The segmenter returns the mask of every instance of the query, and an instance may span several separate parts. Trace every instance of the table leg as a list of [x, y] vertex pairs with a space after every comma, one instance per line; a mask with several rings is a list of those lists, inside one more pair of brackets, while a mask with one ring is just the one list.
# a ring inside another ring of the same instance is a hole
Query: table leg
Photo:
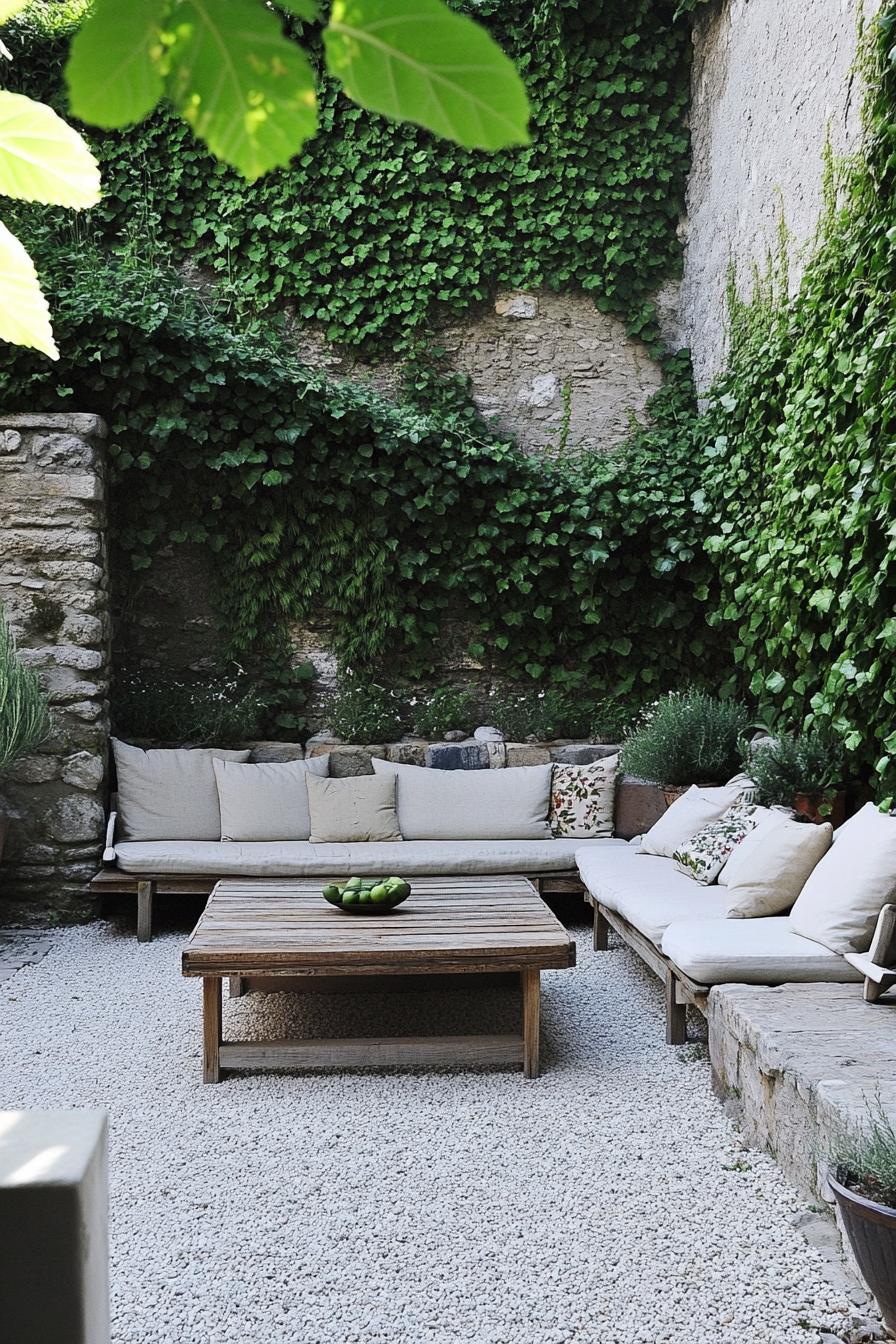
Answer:
[[540, 1070], [540, 972], [538, 968], [526, 968], [521, 973], [521, 979], [523, 1015], [523, 1035], [524, 1077], [529, 1078], [538, 1078]]
[[222, 1039], [222, 1012], [221, 997], [222, 983], [219, 977], [203, 977], [203, 1083], [218, 1083], [220, 1079], [220, 1047]]

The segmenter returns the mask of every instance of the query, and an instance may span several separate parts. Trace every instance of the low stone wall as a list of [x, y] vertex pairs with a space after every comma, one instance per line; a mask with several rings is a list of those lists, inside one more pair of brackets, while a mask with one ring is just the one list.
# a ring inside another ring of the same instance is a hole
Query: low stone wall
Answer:
[[619, 746], [567, 739], [532, 743], [528, 742], [480, 741], [470, 738], [455, 742], [435, 741], [419, 738], [406, 738], [391, 744], [350, 744], [326, 735], [315, 735], [307, 741], [305, 751], [306, 756], [330, 755], [330, 776], [341, 777], [373, 773], [372, 759], [376, 757], [400, 763], [443, 769], [480, 769], [538, 765], [551, 763], [588, 764], [619, 752]]
[[86, 884], [99, 866], [104, 826], [104, 792], [108, 730], [109, 653], [108, 572], [106, 553], [106, 500], [102, 422], [93, 414], [10, 415], [0, 419], [0, 517], [3, 523], [0, 596], [15, 633], [23, 662], [36, 669], [51, 701], [52, 734], [36, 753], [17, 762], [0, 781], [0, 807], [11, 819], [0, 876], [0, 922], [56, 916], [74, 919], [90, 913]]
[[[712, 988], [708, 1001], [709, 1048], [715, 1089], [739, 1123], [748, 1143], [771, 1154], [797, 1189], [833, 1212], [833, 1197], [826, 1181], [827, 1159], [844, 1131], [864, 1127], [871, 1109], [879, 1104], [896, 1126], [896, 997], [891, 996], [874, 1005], [863, 1002], [861, 984], [797, 984], [774, 987], [731, 985]], [[841, 1229], [841, 1251], [853, 1265], [849, 1244]], [[856, 1339], [874, 1338], [858, 1322]]]

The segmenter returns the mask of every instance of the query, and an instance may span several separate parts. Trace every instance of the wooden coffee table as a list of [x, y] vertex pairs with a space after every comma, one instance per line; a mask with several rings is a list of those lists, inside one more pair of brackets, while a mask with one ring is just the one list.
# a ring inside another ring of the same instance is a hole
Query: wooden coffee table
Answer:
[[[526, 878], [514, 876], [411, 879], [413, 892], [407, 902], [384, 916], [349, 915], [326, 905], [319, 880], [225, 880], [218, 883], [183, 953], [183, 975], [203, 978], [203, 1080], [218, 1083], [223, 1069], [352, 1067], [369, 1066], [520, 1064], [527, 1079], [539, 1076], [540, 970], [570, 967], [575, 964], [575, 944]], [[225, 977], [323, 977], [490, 973], [519, 972], [522, 992], [523, 1035], [506, 1034], [427, 1037], [391, 1037], [227, 1042], [222, 1039], [221, 989]]]

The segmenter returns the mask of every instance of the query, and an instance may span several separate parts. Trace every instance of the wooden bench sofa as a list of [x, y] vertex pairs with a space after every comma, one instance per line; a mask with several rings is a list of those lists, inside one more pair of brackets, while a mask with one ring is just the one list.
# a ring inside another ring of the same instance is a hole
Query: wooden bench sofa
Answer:
[[[787, 915], [752, 919], [727, 919], [727, 893], [723, 885], [702, 886], [677, 870], [673, 860], [639, 853], [636, 843], [599, 852], [580, 850], [576, 863], [585, 888], [585, 899], [594, 909], [594, 948], [601, 953], [608, 949], [611, 929], [639, 955], [665, 986], [667, 1044], [678, 1045], [687, 1040], [686, 1013], [689, 1004], [705, 1014], [712, 986], [727, 983], [774, 985], [789, 983], [860, 982], [868, 972], [860, 958], [846, 958], [791, 931]], [[878, 928], [884, 924], [890, 907], [884, 907]], [[884, 975], [873, 984], [889, 983]]]

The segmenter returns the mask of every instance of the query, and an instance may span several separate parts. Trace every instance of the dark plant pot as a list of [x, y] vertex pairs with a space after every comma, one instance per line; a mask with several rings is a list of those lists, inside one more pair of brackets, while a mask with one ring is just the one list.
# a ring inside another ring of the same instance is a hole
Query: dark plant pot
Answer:
[[830, 822], [835, 829], [841, 825], [845, 818], [845, 792], [838, 792], [833, 798], [822, 795], [797, 793], [793, 805], [794, 811], [815, 823]]
[[8, 820], [2, 812], [0, 812], [0, 862], [2, 860], [4, 845], [8, 829]]
[[835, 1196], [860, 1271], [876, 1300], [885, 1324], [891, 1335], [896, 1336], [896, 1209], [870, 1201], [842, 1184], [830, 1173], [828, 1179]]

